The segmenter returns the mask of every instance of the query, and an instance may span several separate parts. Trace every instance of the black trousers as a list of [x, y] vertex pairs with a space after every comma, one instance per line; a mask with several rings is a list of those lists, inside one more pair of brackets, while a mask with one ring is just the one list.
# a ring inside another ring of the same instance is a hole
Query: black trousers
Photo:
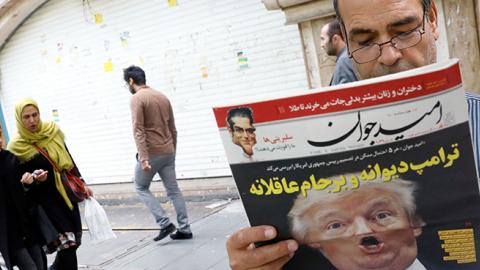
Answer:
[[35, 245], [30, 247], [18, 249], [12, 252], [11, 256], [12, 258], [12, 264], [17, 266], [21, 270], [47, 270], [47, 259], [45, 254], [42, 249], [39, 245]]
[[51, 270], [77, 270], [78, 268], [76, 250], [76, 248], [69, 248], [62, 250], [58, 251], [52, 266], [48, 269]]

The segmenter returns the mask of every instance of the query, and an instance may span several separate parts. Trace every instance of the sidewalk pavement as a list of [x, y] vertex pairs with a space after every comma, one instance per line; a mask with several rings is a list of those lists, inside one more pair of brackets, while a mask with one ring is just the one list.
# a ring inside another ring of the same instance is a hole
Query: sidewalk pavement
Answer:
[[[79, 269], [112, 270], [214, 270], [230, 270], [225, 244], [230, 234], [242, 227], [249, 226], [242, 204], [239, 200], [233, 200], [219, 210], [192, 223], [191, 226], [194, 237], [189, 240], [172, 240], [168, 237], [155, 243], [152, 239], [159, 231], [115, 231], [117, 238], [112, 240], [108, 240], [98, 244], [94, 244], [90, 241], [88, 231], [84, 234], [82, 246], [78, 249], [78, 259]], [[49, 257], [49, 262], [53, 261], [53, 257]]]
[[[225, 246], [225, 242], [231, 233], [242, 227], [248, 226], [248, 222], [233, 179], [229, 177], [214, 178], [186, 180], [179, 180], [178, 183], [186, 200], [192, 230], [194, 237], [190, 240], [172, 240], [168, 237], [158, 242], [154, 242], [152, 238], [158, 234], [158, 226], [149, 212], [137, 197], [133, 183], [98, 185], [91, 185], [95, 197], [103, 206], [107, 213], [117, 238], [96, 244], [92, 243], [88, 231], [84, 231], [83, 244], [78, 250], [78, 263], [80, 269], [111, 270], [135, 270], [139, 269], [150, 270], [230, 270]], [[172, 204], [167, 200], [164, 187], [161, 182], [153, 182], [151, 190], [161, 202], [172, 221], [176, 223], [175, 213]], [[49, 256], [49, 262], [53, 261], [54, 256]]]

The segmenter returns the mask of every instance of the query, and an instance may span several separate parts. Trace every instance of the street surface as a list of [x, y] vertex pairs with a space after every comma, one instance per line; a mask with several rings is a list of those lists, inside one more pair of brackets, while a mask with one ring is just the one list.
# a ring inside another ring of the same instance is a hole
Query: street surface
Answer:
[[[190, 240], [172, 240], [168, 237], [158, 242], [152, 240], [158, 233], [158, 228], [149, 212], [141, 204], [104, 206], [118, 238], [94, 245], [89, 239], [88, 231], [85, 231], [82, 245], [78, 251], [78, 261], [80, 269], [114, 269], [137, 270], [141, 269], [148, 270], [158, 269], [167, 270], [224, 270], [229, 269], [227, 256], [225, 248], [225, 241], [232, 232], [248, 224], [242, 204], [239, 200], [211, 200], [213, 201], [187, 202], [194, 238]], [[172, 204], [162, 204], [172, 218], [174, 215]], [[53, 257], [49, 257], [49, 262], [53, 261]]]

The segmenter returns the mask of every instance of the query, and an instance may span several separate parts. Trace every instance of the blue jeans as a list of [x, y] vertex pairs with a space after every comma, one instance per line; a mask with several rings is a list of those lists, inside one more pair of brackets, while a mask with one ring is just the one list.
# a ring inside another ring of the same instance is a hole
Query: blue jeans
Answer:
[[178, 229], [180, 232], [189, 233], [191, 232], [187, 214], [185, 201], [177, 183], [175, 171], [175, 154], [168, 154], [164, 155], [149, 156], [149, 163], [151, 167], [150, 171], [146, 172], [142, 170], [142, 166], [140, 161], [137, 161], [135, 172], [135, 185], [137, 193], [142, 201], [147, 207], [153, 215], [157, 223], [160, 227], [162, 229], [166, 228], [171, 222], [162, 206], [149, 189], [150, 185], [155, 174], [158, 173], [166, 190], [168, 198], [172, 201], [175, 210], [177, 214]]

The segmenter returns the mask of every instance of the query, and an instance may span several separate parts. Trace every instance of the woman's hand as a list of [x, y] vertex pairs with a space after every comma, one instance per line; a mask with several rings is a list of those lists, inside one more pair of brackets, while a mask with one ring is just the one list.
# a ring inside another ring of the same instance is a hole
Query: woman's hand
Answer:
[[23, 174], [21, 179], [20, 182], [25, 185], [29, 185], [33, 183], [34, 182], [34, 178], [32, 173], [27, 172]]
[[36, 170], [32, 173], [27, 172], [23, 174], [23, 175], [20, 181], [23, 184], [30, 185], [34, 182], [42, 182], [46, 180], [48, 176], [48, 171], [44, 171], [43, 169], [40, 169]]
[[43, 182], [47, 179], [48, 175], [48, 171], [46, 171], [42, 169], [36, 169], [32, 174], [35, 181], [39, 182]]
[[93, 196], [93, 191], [87, 186], [85, 186], [85, 190], [86, 198], [90, 198], [88, 197]]

